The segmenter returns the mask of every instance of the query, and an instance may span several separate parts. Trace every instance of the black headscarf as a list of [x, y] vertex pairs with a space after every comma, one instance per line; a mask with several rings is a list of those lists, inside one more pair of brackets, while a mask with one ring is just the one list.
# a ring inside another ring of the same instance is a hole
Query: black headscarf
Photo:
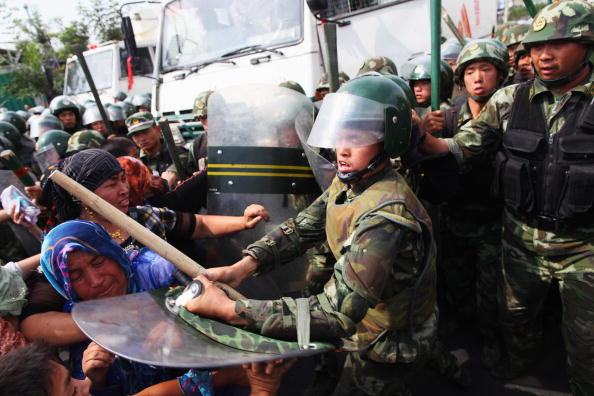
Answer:
[[[101, 149], [86, 149], [64, 159], [56, 168], [91, 191], [95, 191], [100, 185], [113, 176], [122, 171], [121, 165], [113, 155]], [[44, 195], [50, 197], [57, 207], [59, 221], [62, 222], [78, 218], [81, 210], [80, 201], [73, 197], [64, 189], [49, 179], [43, 187]]]

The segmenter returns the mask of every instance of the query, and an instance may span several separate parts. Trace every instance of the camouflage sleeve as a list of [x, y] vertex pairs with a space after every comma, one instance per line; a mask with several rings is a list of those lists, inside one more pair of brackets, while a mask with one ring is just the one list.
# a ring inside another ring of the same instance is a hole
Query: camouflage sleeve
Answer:
[[457, 134], [452, 139], [446, 139], [449, 148], [460, 164], [467, 161], [485, 157], [489, 153], [497, 149], [503, 132], [507, 126], [507, 122], [513, 101], [513, 99], [517, 85], [512, 85], [499, 90], [494, 94], [481, 111], [476, 119], [462, 126]]
[[[403, 231], [396, 224], [379, 217], [373, 217], [363, 221], [359, 226], [362, 232], [358, 232], [349, 248], [336, 264], [333, 278], [326, 286], [324, 292], [308, 298], [310, 310], [310, 329], [312, 339], [318, 340], [348, 337], [356, 332], [358, 323], [363, 319], [370, 307], [374, 307], [382, 297], [393, 272], [394, 260], [398, 252]], [[268, 336], [284, 339], [296, 339], [296, 302], [293, 298], [284, 297], [278, 300], [265, 301], [257, 300], [240, 300], [236, 302], [236, 312], [247, 321], [246, 329]], [[343, 277], [341, 268], [348, 268], [353, 273]]]
[[[187, 150], [178, 148], [177, 153], [181, 163], [184, 168], [185, 166], [186, 174], [190, 175], [195, 171], [194, 167], [190, 166], [190, 161], [191, 163]], [[175, 165], [172, 160], [172, 164], [166, 169], [166, 171], [174, 173], [179, 176], [178, 171]]]
[[324, 192], [321, 196], [316, 199], [312, 204], [298, 214], [295, 219], [289, 219], [259, 240], [248, 246], [244, 253], [250, 255], [259, 261], [258, 274], [266, 273], [281, 265], [286, 263], [303, 254], [308, 249], [325, 241], [326, 237], [325, 228], [326, 204], [328, 193]]

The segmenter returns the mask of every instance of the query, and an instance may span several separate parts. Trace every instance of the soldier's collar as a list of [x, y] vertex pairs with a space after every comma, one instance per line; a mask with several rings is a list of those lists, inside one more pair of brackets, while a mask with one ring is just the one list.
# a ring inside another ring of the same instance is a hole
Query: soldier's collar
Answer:
[[384, 177], [391, 169], [391, 162], [386, 160], [386, 165], [380, 170], [375, 174], [369, 177], [364, 179], [359, 183], [349, 188], [350, 191], [349, 198], [360, 194], [373, 184]]
[[[592, 68], [589, 77], [585, 81], [585, 82], [576, 86], [571, 89], [571, 92], [579, 92], [592, 97], [594, 89], [594, 68]], [[545, 92], [552, 94], [551, 90], [544, 86], [538, 79], [534, 79], [532, 86], [529, 93], [529, 100], [532, 101], [534, 97], [542, 94]]]

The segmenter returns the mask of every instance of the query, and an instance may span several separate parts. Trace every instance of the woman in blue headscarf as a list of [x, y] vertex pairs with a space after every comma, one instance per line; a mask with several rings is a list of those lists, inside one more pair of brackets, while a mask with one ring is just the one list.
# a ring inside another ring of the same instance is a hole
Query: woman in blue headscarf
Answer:
[[[169, 286], [175, 267], [153, 252], [145, 248], [127, 254], [110, 236], [100, 224], [84, 220], [72, 220], [61, 224], [50, 231], [44, 240], [42, 247], [41, 265], [44, 273], [52, 285], [67, 301], [64, 307], [64, 312], [70, 312], [74, 303], [80, 301], [117, 296]], [[157, 383], [174, 378], [165, 369], [132, 362], [124, 359], [115, 359], [107, 374], [107, 382], [101, 391], [101, 395], [131, 394]], [[85, 378], [82, 368], [83, 353], [91, 342], [87, 341], [70, 346], [72, 375], [80, 380]], [[192, 381], [203, 385], [192, 394], [210, 395], [212, 383], [210, 373], [206, 371], [193, 371]], [[180, 378], [180, 383], [188, 380], [187, 376]]]

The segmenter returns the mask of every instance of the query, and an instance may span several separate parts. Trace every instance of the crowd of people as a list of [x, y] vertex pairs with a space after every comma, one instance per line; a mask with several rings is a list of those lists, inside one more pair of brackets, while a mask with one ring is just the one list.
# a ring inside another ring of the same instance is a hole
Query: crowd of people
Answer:
[[[242, 260], [198, 275], [204, 292], [184, 305], [190, 313], [212, 318], [253, 333], [284, 340], [295, 340], [298, 333], [311, 340], [332, 342], [347, 355], [341, 367], [334, 352], [316, 355], [312, 382], [303, 395], [409, 395], [408, 379], [426, 366], [434, 370], [445, 380], [470, 390], [472, 379], [445, 345], [450, 334], [471, 323], [481, 340], [480, 364], [494, 377], [504, 381], [524, 375], [542, 356], [543, 312], [554, 285], [562, 303], [553, 306], [560, 318], [571, 394], [594, 395], [594, 104], [593, 96], [594, 6], [585, 0], [568, 0], [545, 6], [530, 24], [501, 25], [494, 38], [443, 42], [438, 110], [431, 107], [431, 56], [412, 58], [398, 69], [393, 60], [381, 55], [365, 60], [354, 79], [340, 72], [338, 92], [331, 93], [327, 74], [321, 77], [313, 98], [315, 122], [305, 144], [336, 169], [334, 180], [313, 203], [244, 249]], [[116, 94], [106, 106], [108, 124], [92, 100], [81, 105], [68, 96], [57, 96], [46, 108], [0, 112], [0, 148], [13, 151], [22, 165], [40, 180], [20, 191], [2, 192], [0, 266], [0, 394], [137, 395], [275, 395], [294, 358], [213, 370], [176, 370], [142, 364], [115, 355], [86, 337], [70, 314], [75, 303], [181, 285], [180, 270], [48, 177], [55, 169], [62, 172], [164, 240], [181, 248], [186, 241], [220, 237], [248, 230], [271, 219], [266, 208], [254, 202], [236, 216], [206, 215], [208, 154], [208, 109], [212, 90], [197, 94], [192, 115], [203, 131], [184, 146], [168, 147], [150, 109], [150, 95]], [[268, 273], [304, 254], [308, 257], [307, 285], [300, 294], [273, 300], [231, 299], [214, 281], [236, 287], [249, 277]], [[24, 226], [37, 242], [34, 255], [19, 241], [13, 225]], [[2, 177], [25, 176], [4, 162]], [[298, 82], [286, 81], [279, 86], [306, 94]]]

